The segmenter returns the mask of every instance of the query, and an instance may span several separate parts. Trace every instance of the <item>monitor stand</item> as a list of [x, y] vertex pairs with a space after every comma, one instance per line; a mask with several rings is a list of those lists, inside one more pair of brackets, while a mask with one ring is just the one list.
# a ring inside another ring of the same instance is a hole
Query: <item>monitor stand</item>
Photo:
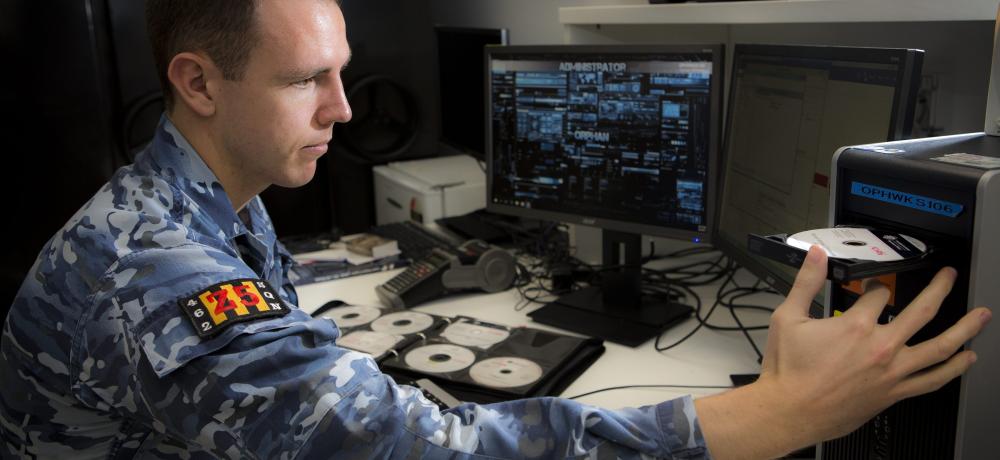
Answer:
[[620, 268], [602, 272], [601, 286], [593, 286], [572, 292], [528, 314], [535, 321], [570, 331], [633, 347], [638, 346], [691, 315], [693, 309], [689, 306], [667, 300], [661, 297], [652, 298], [641, 294], [641, 235], [603, 229], [603, 262], [606, 266], [615, 265]]

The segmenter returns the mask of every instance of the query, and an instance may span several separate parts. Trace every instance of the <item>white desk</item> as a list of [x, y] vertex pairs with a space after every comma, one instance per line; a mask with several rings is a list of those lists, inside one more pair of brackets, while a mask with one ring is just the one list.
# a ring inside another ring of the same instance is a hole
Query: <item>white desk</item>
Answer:
[[[729, 374], [759, 372], [758, 358], [740, 331], [715, 331], [703, 328], [682, 344], [666, 352], [655, 352], [652, 339], [636, 349], [605, 341], [606, 352], [564, 391], [562, 396], [568, 397], [607, 387], [644, 384], [721, 386], [731, 384]], [[430, 302], [413, 309], [445, 316], [466, 315], [489, 322], [511, 326], [523, 326], [565, 332], [530, 320], [525, 313], [542, 306], [536, 304], [519, 311], [513, 309], [521, 298], [515, 289], [499, 293], [455, 295]], [[298, 287], [301, 308], [309, 313], [326, 302], [334, 299], [357, 305], [378, 305], [374, 287], [402, 271], [398, 270], [388, 271]], [[688, 394], [698, 397], [724, 391], [717, 389], [657, 389], [631, 389], [608, 391], [581, 398], [582, 402], [608, 408], [632, 407], [656, 403]], [[661, 340], [661, 345], [673, 343], [697, 325], [697, 320], [691, 318], [669, 330]], [[739, 311], [740, 320], [747, 326], [767, 324], [768, 313], [745, 309]], [[719, 282], [713, 285], [695, 288], [702, 298], [705, 314], [714, 301]], [[756, 294], [738, 302], [774, 306], [782, 299], [776, 295]], [[728, 311], [719, 307], [711, 319], [712, 324], [736, 325]], [[750, 332], [761, 351], [765, 349], [767, 330]], [[751, 285], [755, 279], [741, 271], [740, 285]]]

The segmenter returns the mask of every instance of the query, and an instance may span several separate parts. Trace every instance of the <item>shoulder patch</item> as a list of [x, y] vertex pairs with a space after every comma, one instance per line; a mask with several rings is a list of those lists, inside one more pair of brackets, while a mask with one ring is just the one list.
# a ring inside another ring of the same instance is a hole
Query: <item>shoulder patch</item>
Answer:
[[288, 313], [290, 309], [271, 286], [265, 281], [258, 279], [237, 279], [216, 284], [204, 289], [189, 297], [179, 300], [179, 305], [189, 318], [200, 337], [210, 337], [237, 323], [271, 317], [282, 316]]

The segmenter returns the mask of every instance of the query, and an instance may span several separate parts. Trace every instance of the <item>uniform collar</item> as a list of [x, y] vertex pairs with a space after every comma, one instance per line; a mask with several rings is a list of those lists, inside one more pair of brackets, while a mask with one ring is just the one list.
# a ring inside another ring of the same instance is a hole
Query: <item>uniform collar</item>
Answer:
[[163, 115], [157, 127], [153, 140], [145, 152], [135, 159], [138, 167], [147, 167], [164, 176], [169, 177], [203, 214], [217, 224], [225, 239], [230, 240], [242, 234], [250, 234], [267, 241], [269, 223], [259, 198], [255, 196], [247, 205], [250, 218], [249, 227], [242, 222], [217, 177], [167, 116]]

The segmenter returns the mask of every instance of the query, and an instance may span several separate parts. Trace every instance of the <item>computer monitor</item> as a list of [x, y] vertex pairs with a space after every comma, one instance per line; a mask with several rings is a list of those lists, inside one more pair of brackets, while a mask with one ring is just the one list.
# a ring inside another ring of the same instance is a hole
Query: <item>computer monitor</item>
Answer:
[[506, 45], [508, 41], [507, 29], [479, 28], [468, 28], [435, 26], [439, 75], [440, 115], [441, 126], [440, 143], [445, 154], [467, 154], [482, 160], [485, 155], [485, 138], [482, 120], [485, 112], [482, 96], [484, 92], [484, 48], [489, 45]]
[[647, 340], [691, 313], [689, 307], [640, 296], [641, 234], [708, 242], [712, 234], [715, 212], [719, 136], [721, 131], [722, 45], [624, 45], [618, 46], [513, 46], [487, 49], [487, 209], [492, 212], [599, 227], [603, 229], [604, 265], [622, 268], [604, 273], [603, 285], [573, 292], [529, 314], [536, 321], [634, 346]]
[[828, 226], [828, 217], [831, 158], [838, 147], [908, 138], [911, 131], [916, 95], [921, 77], [922, 50], [811, 46], [757, 45], [735, 45], [724, 148], [723, 187], [718, 226], [713, 243], [740, 264], [784, 294], [791, 288], [797, 270], [750, 253], [747, 249], [748, 233], [767, 235], [794, 232]]

